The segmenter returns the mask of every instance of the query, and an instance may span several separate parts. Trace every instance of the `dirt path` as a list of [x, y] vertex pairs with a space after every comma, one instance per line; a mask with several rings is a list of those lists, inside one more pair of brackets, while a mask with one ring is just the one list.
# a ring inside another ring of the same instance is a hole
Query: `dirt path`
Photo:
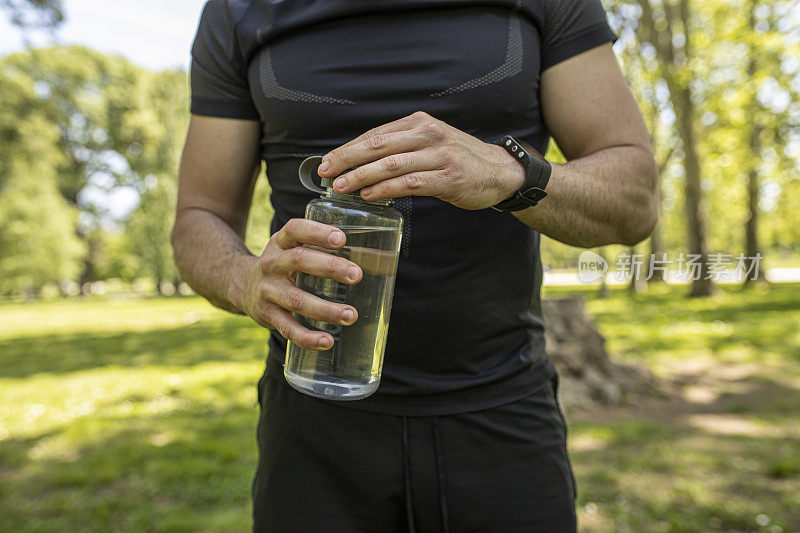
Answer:
[[797, 415], [800, 404], [800, 374], [782, 372], [757, 364], [734, 364], [704, 361], [681, 361], [663, 367], [663, 372], [667, 377], [662, 397], [638, 399], [633, 403], [618, 407], [596, 406], [566, 414], [571, 422], [603, 423], [621, 419], [645, 419], [673, 425], [689, 425], [713, 434], [752, 436], [785, 436], [786, 431], [796, 431], [796, 436], [800, 439], [800, 417], [792, 424], [784, 425], [779, 429], [768, 424], [755, 424], [750, 418], [766, 415]]

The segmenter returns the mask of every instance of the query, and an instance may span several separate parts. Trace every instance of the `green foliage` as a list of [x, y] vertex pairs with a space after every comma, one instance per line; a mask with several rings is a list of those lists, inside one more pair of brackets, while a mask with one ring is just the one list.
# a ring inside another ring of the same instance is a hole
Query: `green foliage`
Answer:
[[[799, 259], [800, 228], [795, 219], [800, 207], [800, 62], [800, 29], [797, 18], [788, 16], [798, 1], [780, 1], [614, 0], [607, 3], [613, 24], [621, 37], [615, 48], [651, 133], [661, 179], [661, 219], [658, 232], [671, 259], [686, 251], [685, 151], [677, 131], [678, 109], [670, 87], [690, 87], [707, 220], [709, 251], [736, 255], [745, 251], [744, 223], [748, 218], [748, 173], [756, 169], [759, 183], [759, 236], [767, 266], [790, 265]], [[188, 119], [188, 80], [184, 71], [149, 72], [117, 56], [109, 56], [85, 48], [59, 46], [25, 51], [0, 60], [0, 204], [13, 205], [25, 178], [48, 176], [44, 190], [55, 186], [67, 203], [49, 200], [49, 208], [63, 222], [55, 233], [55, 225], [31, 220], [42, 242], [62, 239], [66, 227], [80, 238], [82, 254], [65, 254], [46, 281], [41, 275], [4, 282], [0, 292], [59, 280], [64, 272], [75, 273], [78, 260], [84, 265], [72, 279], [83, 282], [111, 276], [126, 278], [146, 277], [157, 282], [177, 280], [168, 240], [177, 175], [177, 165]], [[257, 254], [266, 242], [271, 214], [268, 183], [262, 174], [256, 187], [246, 243]], [[129, 186], [141, 196], [140, 204], [128, 218], [116, 220], [96, 197]], [[544, 239], [543, 262], [553, 268], [574, 267], [581, 250]], [[35, 5], [58, 14], [61, 3], [51, 0], [0, 0], [0, 8], [10, 12]], [[651, 43], [672, 43], [674, 57], [668, 62]], [[607, 247], [603, 251], [611, 262], [624, 247]], [[562, 162], [557, 146], [552, 145], [547, 156]], [[33, 210], [16, 211], [16, 217], [34, 217]], [[16, 188], [6, 190], [6, 183], [19, 176]], [[683, 5], [688, 9], [687, 25], [679, 15]], [[645, 22], [648, 13], [653, 21], [652, 30]], [[684, 58], [686, 42], [692, 53]]]
[[126, 225], [126, 234], [129, 251], [135, 259], [137, 266], [136, 271], [158, 282], [178, 279], [178, 274], [173, 260], [170, 242], [170, 234], [174, 219], [174, 213], [177, 196], [177, 188], [175, 180], [167, 176], [158, 177], [151, 175], [146, 186], [146, 190], [141, 196], [140, 206], [132, 215]]
[[73, 46], [35, 49], [8, 56], [0, 65], [2, 69], [33, 84], [40, 97], [40, 104], [49, 121], [60, 129], [60, 151], [68, 157], [59, 168], [61, 190], [67, 199], [77, 205], [79, 193], [97, 177], [110, 178], [110, 183], [99, 185], [108, 188], [123, 185], [141, 187], [145, 176], [161, 172], [176, 173], [178, 156], [188, 118], [188, 91], [185, 73], [170, 71], [153, 73], [132, 64], [120, 56], [108, 56], [82, 47]]
[[[178, 161], [188, 121], [188, 90], [186, 73], [178, 71], [149, 72], [117, 56], [107, 56], [85, 48], [72, 46], [29, 50], [0, 59], [0, 88], [4, 97], [0, 104], [0, 166], [0, 197], [7, 193], [1, 188], [13, 168], [22, 168], [34, 160], [37, 167], [19, 171], [27, 177], [46, 175], [57, 187], [66, 202], [80, 211], [79, 226], [74, 223], [64, 225], [84, 242], [83, 266], [78, 273], [72, 268], [52, 269], [49, 278], [34, 277], [36, 284], [61, 281], [61, 273], [70, 271], [70, 278], [89, 282], [114, 271], [126, 278], [144, 276], [159, 281], [176, 279], [168, 238], [174, 206]], [[114, 237], [126, 220], [114, 220], [104, 206], [91, 200], [92, 195], [108, 193], [122, 186], [131, 187], [141, 194], [141, 206], [131, 218], [124, 237]], [[32, 247], [37, 239], [46, 241], [55, 235], [30, 233]], [[30, 225], [46, 232], [48, 227], [31, 220]], [[6, 287], [18, 287], [22, 282], [9, 280]], [[105, 246], [113, 240], [114, 247]]]
[[0, 0], [0, 10], [6, 11], [12, 24], [24, 29], [39, 27], [51, 28], [57, 26], [62, 23], [64, 19], [63, 6], [62, 0]]
[[0, 71], [0, 137], [0, 245], [0, 294], [12, 292], [33, 294], [46, 282], [74, 278], [78, 273], [84, 248], [76, 236], [77, 211], [64, 200], [57, 190], [57, 168], [66, 159], [57, 151], [58, 131], [42, 110], [32, 82], [11, 72]]
[[79, 272], [81, 257], [84, 251], [83, 244], [77, 237], [74, 230], [77, 220], [77, 212], [66, 204], [56, 189], [53, 175], [38, 175], [33, 173], [25, 176], [15, 176], [6, 184], [0, 198], [0, 293], [18, 293], [33, 294], [47, 282], [75, 278]]
[[[691, 42], [691, 57], [685, 62], [677, 55], [673, 74], [691, 86], [696, 115], [694, 120], [704, 180], [702, 184], [707, 206], [710, 249], [734, 254], [744, 251], [743, 223], [748, 217], [746, 196], [747, 172], [755, 165], [762, 183], [761, 234], [784, 250], [795, 248], [800, 240], [794, 214], [781, 206], [778, 198], [792, 199], [792, 194], [775, 194], [775, 185], [792, 189], [800, 180], [796, 157], [790, 157], [789, 142], [800, 134], [800, 86], [797, 82], [798, 68], [791, 60], [800, 54], [800, 25], [787, 14], [798, 7], [797, 2], [731, 2], [715, 0], [689, 3], [690, 26], [673, 28], [672, 42]], [[673, 125], [674, 105], [666, 98], [670, 89], [665, 84], [667, 66], [640, 37], [642, 31], [636, 25], [641, 16], [620, 17], [624, 46], [620, 46], [620, 55], [635, 92], [647, 114], [662, 175], [662, 219], [668, 228], [665, 237], [673, 250], [683, 245], [683, 200], [681, 191], [683, 156]], [[663, 20], [678, 10], [680, 1], [650, 0], [656, 21]], [[646, 0], [614, 2], [615, 9], [633, 14]], [[762, 142], [755, 154], [749, 141], [753, 126], [760, 127]], [[751, 12], [755, 13], [756, 25], [751, 28]]]
[[269, 238], [270, 232], [270, 226], [274, 212], [272, 207], [270, 198], [271, 190], [266, 175], [262, 172], [257, 180], [253, 195], [253, 200], [247, 227], [245, 243], [249, 250], [256, 255], [260, 255], [263, 251]]
[[[676, 118], [680, 113], [673, 101], [669, 80], [690, 88], [695, 111], [696, 148], [700, 159], [709, 251], [736, 254], [745, 252], [744, 225], [749, 216], [747, 201], [747, 173], [755, 166], [760, 181], [759, 235], [767, 262], [783, 258], [798, 260], [797, 250], [800, 237], [796, 214], [800, 208], [800, 89], [800, 23], [788, 14], [800, 8], [797, 0], [780, 2], [705, 0], [616, 0], [606, 2], [612, 24], [620, 36], [615, 49], [650, 130], [660, 177], [662, 194], [660, 228], [666, 250], [672, 255], [686, 249], [685, 180], [685, 152], [679, 138]], [[575, 261], [580, 252], [547, 241], [544, 262], [560, 267]], [[670, 62], [649, 43], [653, 40], [662, 43], [662, 53], [668, 51], [667, 43], [673, 43], [674, 60]], [[685, 3], [689, 12], [689, 25], [685, 27], [679, 19], [680, 6]], [[644, 16], [652, 14], [656, 36], [650, 35]], [[760, 146], [751, 146], [752, 128], [759, 128]], [[682, 47], [689, 42], [692, 54], [687, 58]]]

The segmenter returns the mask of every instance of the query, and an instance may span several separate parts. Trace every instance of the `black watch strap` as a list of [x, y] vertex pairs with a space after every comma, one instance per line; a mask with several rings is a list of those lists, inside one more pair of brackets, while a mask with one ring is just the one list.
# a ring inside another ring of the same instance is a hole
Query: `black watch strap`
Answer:
[[495, 143], [504, 148], [523, 166], [526, 176], [522, 187], [511, 197], [495, 205], [493, 209], [500, 211], [516, 211], [537, 205], [546, 195], [545, 189], [549, 181], [552, 168], [549, 162], [536, 156], [534, 149], [525, 143], [517, 140], [507, 134]]

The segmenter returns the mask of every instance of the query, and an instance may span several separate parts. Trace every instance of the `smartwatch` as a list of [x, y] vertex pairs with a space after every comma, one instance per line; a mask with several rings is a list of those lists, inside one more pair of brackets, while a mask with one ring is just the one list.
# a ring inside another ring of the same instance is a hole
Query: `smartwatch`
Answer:
[[496, 144], [506, 149], [525, 170], [525, 181], [520, 189], [511, 197], [491, 207], [498, 211], [517, 211], [537, 205], [546, 195], [545, 189], [549, 181], [552, 169], [550, 163], [536, 155], [533, 148], [509, 135], [505, 135]]

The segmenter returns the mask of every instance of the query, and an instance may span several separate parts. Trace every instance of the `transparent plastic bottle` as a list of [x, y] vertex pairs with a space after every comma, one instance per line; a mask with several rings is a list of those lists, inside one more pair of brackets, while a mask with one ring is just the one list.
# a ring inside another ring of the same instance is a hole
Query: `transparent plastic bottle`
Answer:
[[358, 312], [358, 320], [351, 327], [332, 324], [294, 314], [302, 326], [312, 330], [326, 331], [334, 337], [334, 344], [330, 350], [310, 350], [288, 343], [283, 375], [291, 386], [307, 395], [334, 400], [359, 400], [377, 391], [380, 381], [402, 233], [403, 216], [392, 207], [390, 201], [366, 202], [358, 193], [340, 194], [333, 191], [330, 180], [322, 179], [323, 190], [317, 187], [312, 180], [321, 161], [321, 157], [312, 157], [305, 160], [300, 166], [300, 178], [306, 188], [321, 193], [321, 197], [310, 202], [306, 209], [306, 218], [340, 228], [346, 235], [345, 246], [335, 251], [314, 247], [309, 247], [348, 259], [361, 267], [364, 275], [359, 283], [352, 285], [303, 273], [297, 273], [296, 286], [325, 300], [352, 305]]

